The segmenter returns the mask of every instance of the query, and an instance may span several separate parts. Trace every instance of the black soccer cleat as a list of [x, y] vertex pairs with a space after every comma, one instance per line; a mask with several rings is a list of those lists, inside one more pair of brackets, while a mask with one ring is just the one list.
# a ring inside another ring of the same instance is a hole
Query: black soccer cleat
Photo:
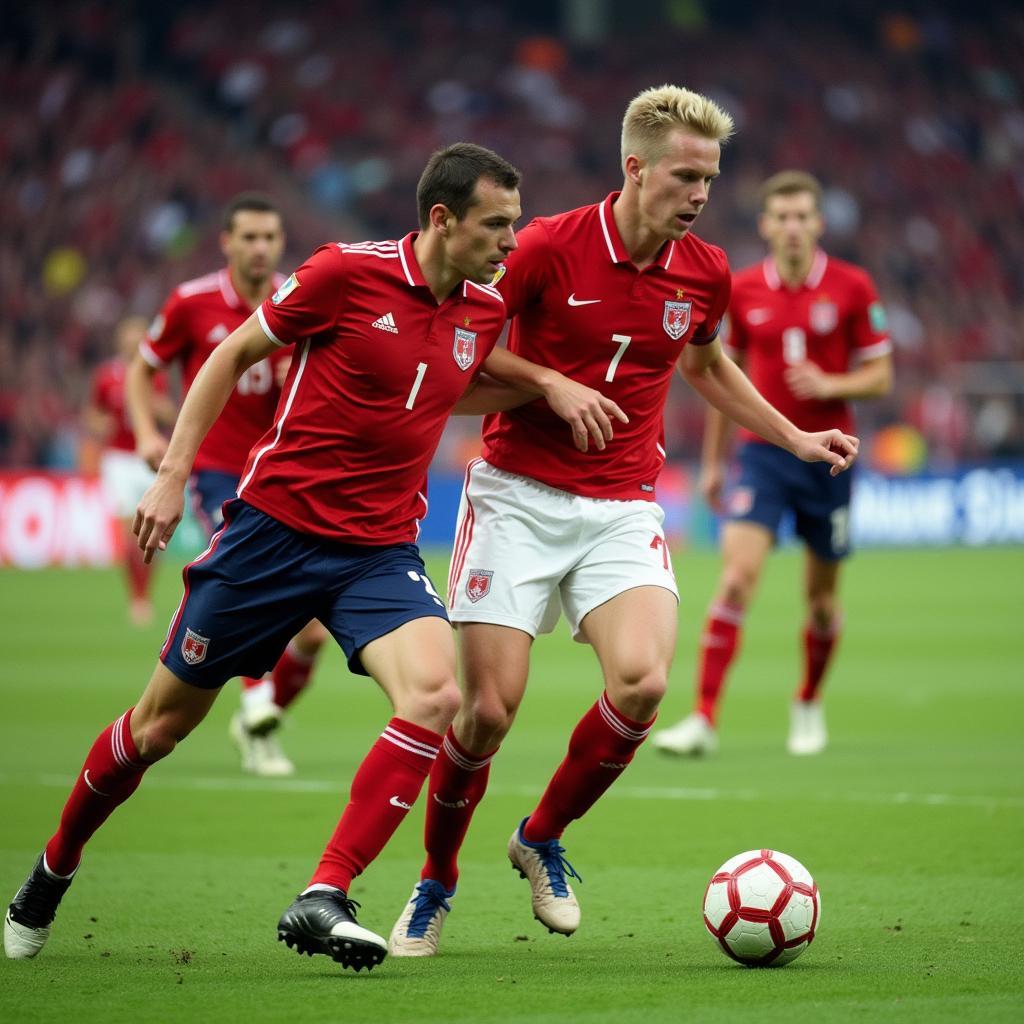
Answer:
[[344, 967], [359, 971], [365, 967], [368, 971], [383, 961], [387, 952], [387, 943], [385, 939], [362, 927], [356, 922], [355, 909], [359, 904], [352, 900], [341, 890], [318, 890], [298, 896], [282, 915], [278, 924], [278, 939], [300, 954], [326, 954]]
[[6, 913], [4, 924], [4, 945], [6, 956], [10, 959], [28, 959], [36, 956], [48, 939], [51, 925], [62, 897], [70, 886], [73, 877], [59, 878], [49, 873], [43, 866], [44, 858], [41, 854], [28, 878], [17, 892]]

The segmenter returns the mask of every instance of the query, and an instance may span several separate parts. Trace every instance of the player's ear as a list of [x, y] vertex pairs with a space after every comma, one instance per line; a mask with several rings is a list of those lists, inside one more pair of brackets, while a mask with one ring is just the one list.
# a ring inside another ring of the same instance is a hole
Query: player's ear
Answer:
[[439, 202], [431, 208], [429, 215], [429, 221], [431, 225], [441, 237], [447, 237], [456, 219], [449, 208]]
[[643, 163], [640, 158], [633, 154], [629, 154], [625, 159], [624, 164], [624, 170], [626, 178], [636, 186], [640, 186], [642, 179]]
[[231, 233], [226, 230], [221, 230], [219, 238], [220, 248], [222, 253], [225, 258], [228, 258], [230, 254], [230, 243]]

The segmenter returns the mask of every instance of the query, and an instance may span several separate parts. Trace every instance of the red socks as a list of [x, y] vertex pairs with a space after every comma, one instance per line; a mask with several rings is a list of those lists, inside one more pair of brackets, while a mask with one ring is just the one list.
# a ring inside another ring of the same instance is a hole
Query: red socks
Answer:
[[830, 627], [822, 632], [809, 623], [805, 628], [803, 634], [803, 642], [805, 657], [805, 672], [803, 681], [797, 693], [797, 698], [801, 701], [808, 702], [817, 699], [821, 684], [839, 638], [841, 625], [840, 617], [836, 615]]
[[648, 734], [654, 722], [638, 723], [626, 717], [612, 705], [606, 692], [600, 699], [590, 708], [577, 725], [570, 740], [568, 754], [553, 776], [539, 804], [523, 828], [523, 836], [534, 843], [560, 837], [569, 823], [583, 815], [622, 773]]
[[306, 655], [300, 652], [294, 642], [290, 642], [272, 670], [271, 677], [273, 684], [273, 703], [283, 710], [290, 705], [308, 684], [316, 659], [316, 655]]
[[698, 672], [698, 690], [697, 709], [713, 726], [716, 720], [717, 707], [728, 669], [739, 649], [740, 633], [744, 616], [744, 609], [724, 603], [716, 603], [710, 607], [701, 641], [701, 654]]
[[309, 884], [325, 884], [347, 891], [351, 883], [382, 850], [417, 798], [437, 755], [443, 737], [432, 731], [395, 717], [390, 722], [362, 762], [353, 779], [349, 801]]
[[425, 827], [425, 846], [428, 854], [420, 879], [433, 879], [450, 891], [454, 889], [458, 878], [457, 858], [474, 812], [486, 789], [491, 761], [498, 748], [484, 755], [471, 754], [456, 739], [450, 727], [444, 737], [440, 752], [430, 772]]
[[81, 775], [75, 784], [64, 808], [58, 832], [49, 840], [45, 850], [46, 864], [50, 871], [61, 876], [71, 875], [78, 866], [84, 845], [117, 807], [131, 796], [140, 783], [148, 765], [141, 760], [130, 732], [130, 717], [133, 709], [129, 709], [115, 722], [101, 733], [87, 755]]

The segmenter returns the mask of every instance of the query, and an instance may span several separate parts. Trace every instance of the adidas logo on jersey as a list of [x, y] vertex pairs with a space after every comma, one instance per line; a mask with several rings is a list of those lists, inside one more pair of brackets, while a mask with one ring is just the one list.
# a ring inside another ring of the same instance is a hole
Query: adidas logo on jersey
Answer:
[[397, 335], [398, 331], [392, 312], [388, 312], [380, 317], [371, 324], [372, 327]]

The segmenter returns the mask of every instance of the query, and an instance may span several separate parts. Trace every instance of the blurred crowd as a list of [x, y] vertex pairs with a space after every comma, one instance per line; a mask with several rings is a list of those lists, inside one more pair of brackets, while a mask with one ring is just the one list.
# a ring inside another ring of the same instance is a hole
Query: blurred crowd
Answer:
[[[0, 36], [0, 466], [73, 465], [89, 371], [112, 351], [113, 326], [125, 314], [153, 315], [175, 284], [218, 267], [219, 210], [235, 192], [256, 188], [273, 194], [283, 210], [289, 237], [286, 272], [323, 240], [397, 237], [415, 226], [414, 182], [432, 149], [461, 138], [492, 146], [523, 169], [524, 219], [599, 200], [621, 182], [617, 135], [623, 107], [640, 88], [669, 81], [712, 95], [736, 117], [738, 132], [723, 154], [722, 173], [696, 233], [726, 249], [735, 268], [760, 259], [755, 198], [762, 179], [785, 166], [811, 170], [825, 183], [826, 249], [871, 271], [888, 309], [896, 349], [897, 387], [889, 400], [864, 406], [860, 423], [867, 434], [901, 423], [923, 435], [931, 463], [1024, 456], [1024, 50], [1024, 14], [1014, 4], [927, 5], [919, 15], [866, 1], [852, 14], [793, 2], [785, 19], [753, 4], [651, 3], [418, 3], [413, 0], [325, 0], [309, 7], [257, 1], [184, 2], [172, 6], [64, 2], [14, 6]], [[682, 388], [674, 392], [666, 426], [671, 455], [691, 459], [699, 448], [700, 404]], [[452, 430], [440, 456], [456, 464], [473, 444], [474, 422]]]

